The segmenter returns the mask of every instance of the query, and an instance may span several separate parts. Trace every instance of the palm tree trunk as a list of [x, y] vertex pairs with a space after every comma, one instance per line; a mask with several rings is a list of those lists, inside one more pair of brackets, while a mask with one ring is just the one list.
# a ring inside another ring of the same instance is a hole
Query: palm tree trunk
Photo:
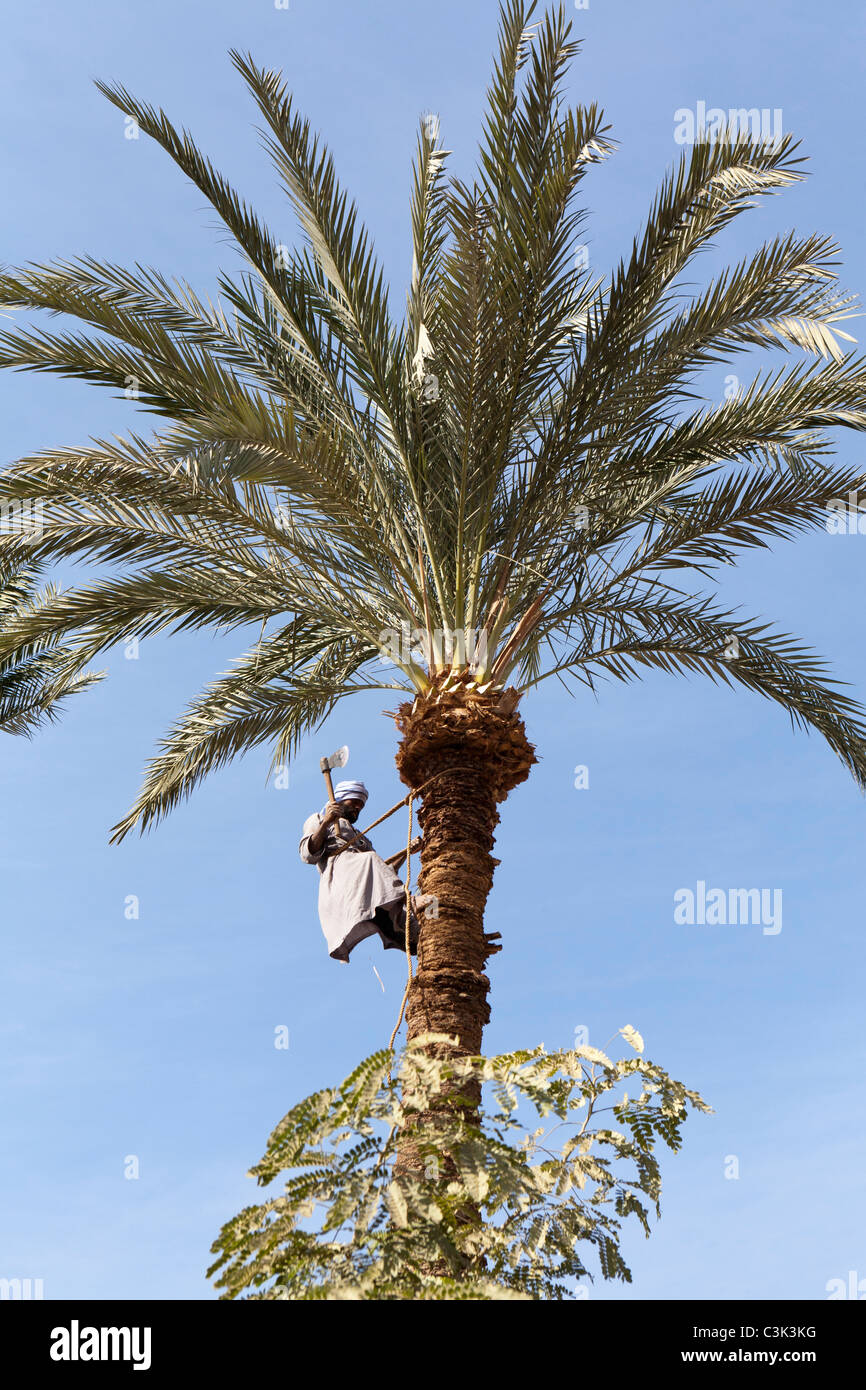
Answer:
[[[426, 1033], [447, 1034], [454, 1042], [429, 1044], [425, 1050], [444, 1058], [477, 1055], [482, 1051], [483, 1028], [491, 1013], [487, 999], [490, 983], [484, 969], [492, 948], [484, 933], [484, 912], [497, 861], [492, 855], [499, 804], [514, 786], [525, 779], [536, 759], [519, 715], [498, 711], [501, 691], [494, 697], [472, 696], [459, 691], [421, 696], [398, 710], [398, 726], [403, 734], [396, 762], [402, 781], [412, 788], [425, 786], [418, 818], [423, 832], [422, 864], [419, 882], [421, 892], [435, 895], [432, 909], [422, 912], [417, 971], [407, 1000], [407, 1030], [409, 1042]], [[426, 1127], [435, 1127], [442, 1112], [460, 1105], [469, 1123], [476, 1122], [481, 1090], [477, 1083], [456, 1085], [437, 1099], [435, 1109], [418, 1113], [399, 1139], [395, 1176], [423, 1177], [425, 1167], [413, 1138]], [[466, 1220], [479, 1221], [478, 1211], [467, 1211]], [[443, 1172], [439, 1180], [447, 1182], [451, 1174]]]

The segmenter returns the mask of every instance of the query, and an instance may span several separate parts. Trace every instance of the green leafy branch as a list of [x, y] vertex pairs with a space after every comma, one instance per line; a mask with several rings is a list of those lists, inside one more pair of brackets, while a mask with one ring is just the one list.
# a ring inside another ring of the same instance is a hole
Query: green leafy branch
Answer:
[[[603, 1278], [632, 1280], [620, 1248], [621, 1219], [634, 1214], [648, 1237], [650, 1206], [660, 1216], [661, 1175], [656, 1149], [659, 1141], [677, 1151], [689, 1107], [711, 1113], [702, 1098], [643, 1057], [643, 1040], [632, 1027], [620, 1030], [637, 1055], [617, 1061], [589, 1046], [548, 1053], [543, 1046], [487, 1058], [438, 1059], [426, 1050], [440, 1035], [427, 1034], [406, 1047], [393, 1081], [387, 1079], [393, 1055], [384, 1049], [365, 1059], [340, 1086], [315, 1093], [294, 1106], [272, 1132], [265, 1155], [250, 1173], [264, 1187], [288, 1171], [282, 1195], [245, 1209], [224, 1225], [212, 1249], [218, 1257], [208, 1271], [225, 1299], [563, 1299], [573, 1296], [573, 1281], [592, 1276], [580, 1253], [593, 1246]], [[441, 1097], [480, 1082], [483, 1103], [477, 1111], [441, 1105]], [[416, 1168], [395, 1170], [400, 1135], [412, 1134]], [[412, 1118], [437, 1107], [437, 1123], [413, 1129]], [[618, 1128], [596, 1123], [602, 1111], [611, 1111]], [[558, 1129], [567, 1136], [558, 1152], [549, 1142]], [[467, 1208], [481, 1219], [466, 1221]]]

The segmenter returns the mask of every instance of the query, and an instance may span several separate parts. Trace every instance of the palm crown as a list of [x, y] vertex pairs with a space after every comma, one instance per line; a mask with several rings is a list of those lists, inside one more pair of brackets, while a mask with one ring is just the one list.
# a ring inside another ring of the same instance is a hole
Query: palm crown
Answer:
[[[565, 107], [562, 84], [576, 48], [562, 9], [528, 27], [535, 6], [511, 0], [501, 6], [499, 43], [474, 183], [449, 179], [435, 119], [421, 121], [411, 199], [413, 262], [405, 319], [396, 323], [369, 235], [280, 77], [232, 53], [266, 123], [266, 145], [304, 231], [300, 250], [279, 245], [187, 134], [118, 86], [97, 85], [163, 147], [218, 211], [247, 260], [246, 274], [220, 277], [217, 304], [153, 270], [80, 259], [8, 270], [0, 276], [0, 303], [73, 316], [86, 330], [0, 332], [0, 365], [50, 371], [128, 390], [167, 424], [152, 435], [39, 453], [0, 475], [0, 501], [39, 495], [45, 511], [41, 534], [2, 539], [8, 564], [86, 557], [118, 568], [89, 584], [5, 612], [0, 650], [10, 662], [37, 640], [48, 649], [72, 638], [79, 666], [119, 640], [172, 628], [256, 626], [248, 652], [197, 699], [164, 740], [137, 802], [114, 836], [157, 819], [214, 767], [264, 741], [281, 761], [345, 694], [364, 688], [526, 690], [552, 674], [591, 684], [597, 674], [629, 678], [645, 667], [702, 672], [778, 700], [795, 722], [818, 730], [866, 787], [866, 733], [861, 710], [825, 676], [820, 662], [793, 639], [716, 606], [703, 588], [737, 551], [823, 523], [828, 499], [862, 486], [861, 474], [830, 462], [832, 427], [866, 428], [866, 369], [839, 341], [854, 301], [835, 286], [836, 246], [821, 236], [781, 235], [689, 297], [679, 288], [683, 271], [734, 217], [802, 177], [791, 137], [772, 144], [734, 135], [691, 147], [662, 182], [639, 238], [610, 276], [599, 280], [576, 254], [582, 178], [613, 149], [600, 110]], [[720, 405], [699, 401], [695, 380], [708, 366], [754, 348], [805, 350], [806, 364], [769, 368]], [[388, 637], [422, 629], [426, 658]]]

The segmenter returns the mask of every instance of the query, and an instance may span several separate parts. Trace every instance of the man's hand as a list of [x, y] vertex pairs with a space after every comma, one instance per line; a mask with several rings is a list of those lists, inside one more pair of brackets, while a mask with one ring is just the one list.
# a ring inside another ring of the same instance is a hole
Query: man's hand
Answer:
[[318, 829], [310, 838], [309, 846], [312, 853], [317, 854], [321, 851], [326, 841], [329, 827], [333, 824], [337, 823], [342, 816], [342, 810], [339, 804], [333, 801], [329, 801]]

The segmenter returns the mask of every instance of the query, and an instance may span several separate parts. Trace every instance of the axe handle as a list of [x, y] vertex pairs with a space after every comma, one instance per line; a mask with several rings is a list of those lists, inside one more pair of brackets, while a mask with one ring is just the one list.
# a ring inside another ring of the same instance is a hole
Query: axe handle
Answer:
[[330, 768], [326, 767], [322, 769], [325, 779], [329, 796], [329, 798], [332, 802], [336, 800], [331, 775]]
[[[322, 769], [325, 779], [330, 801], [335, 803], [336, 799], [332, 781], [330, 768], [325, 765]], [[335, 838], [342, 842], [342, 836], [338, 823], [333, 826]]]
[[[322, 769], [326, 783], [330, 801], [335, 802], [336, 799], [332, 782], [330, 767], [325, 766]], [[358, 837], [358, 831], [351, 830], [351, 838], [348, 842], [344, 838], [338, 824], [334, 826], [335, 838], [343, 844], [351, 843], [351, 840]]]

